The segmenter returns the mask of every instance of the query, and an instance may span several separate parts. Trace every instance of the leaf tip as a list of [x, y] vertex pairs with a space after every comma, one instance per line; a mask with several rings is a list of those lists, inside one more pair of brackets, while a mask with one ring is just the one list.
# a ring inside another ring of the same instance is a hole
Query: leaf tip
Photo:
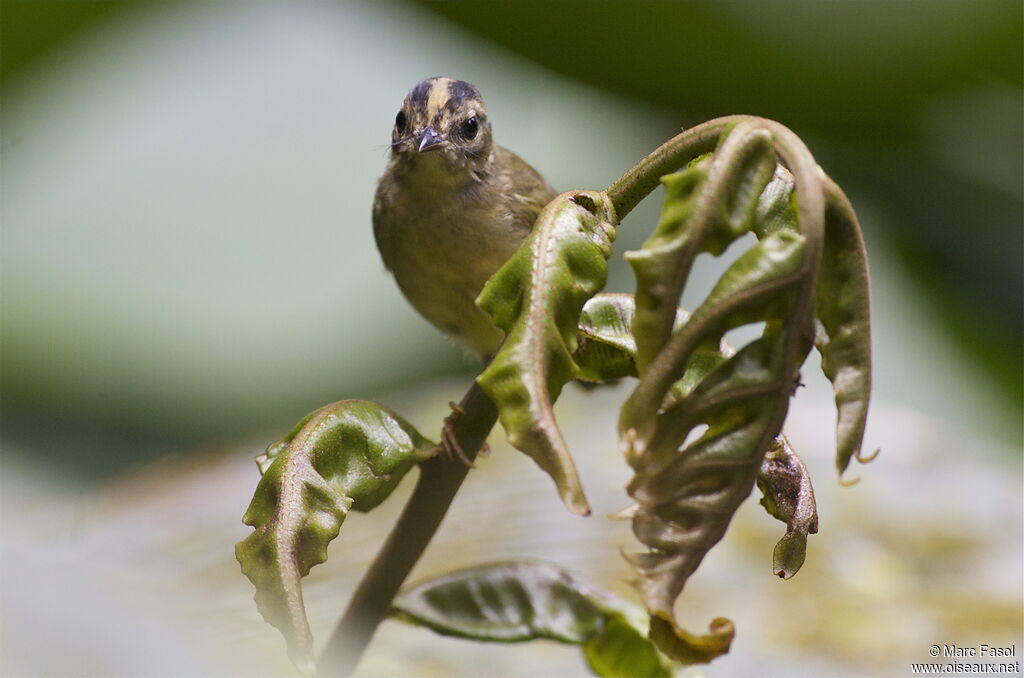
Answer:
[[636, 516], [640, 509], [639, 505], [635, 501], [617, 512], [611, 513], [606, 517], [610, 520], [631, 520]]
[[715, 617], [709, 625], [709, 631], [712, 635], [719, 636], [727, 634], [731, 637], [735, 635], [735, 627], [733, 623], [730, 619], [723, 617]]
[[874, 462], [879, 456], [881, 451], [878, 447], [871, 453], [867, 455], [863, 455], [859, 447], [848, 457], [837, 459], [837, 468], [839, 472], [841, 486], [851, 486], [856, 484], [860, 481], [860, 477], [849, 480], [847, 480], [842, 477], [848, 468], [850, 458], [854, 459], [860, 464], [868, 464]]
[[577, 488], [572, 488], [562, 494], [563, 502], [570, 512], [583, 517], [587, 517], [591, 515], [591, 510], [588, 502], [581, 489]]
[[861, 477], [849, 478], [843, 478], [840, 473], [839, 484], [843, 487], [852, 487], [860, 483]]
[[707, 663], [728, 652], [735, 634], [735, 626], [729, 618], [717, 617], [711, 621], [706, 635], [691, 634], [677, 625], [672, 618], [656, 614], [651, 617], [649, 637], [660, 650], [669, 657], [684, 664]]
[[290, 653], [290, 658], [297, 669], [304, 676], [314, 676], [316, 672], [316, 668], [311, 649], [304, 651], [300, 654], [296, 653]]
[[784, 536], [776, 545], [773, 552], [773, 566], [774, 574], [784, 580], [792, 578], [801, 568], [806, 558], [807, 539], [805, 535], [792, 533]]
[[881, 451], [880, 448], [876, 448], [872, 453], [866, 456], [862, 456], [861, 450], [858, 449], [854, 456], [857, 461], [862, 464], [867, 464], [872, 462], [879, 456]]
[[646, 450], [645, 442], [641, 439], [636, 427], [628, 426], [620, 436], [620, 450], [629, 465], [634, 467], [641, 461]]

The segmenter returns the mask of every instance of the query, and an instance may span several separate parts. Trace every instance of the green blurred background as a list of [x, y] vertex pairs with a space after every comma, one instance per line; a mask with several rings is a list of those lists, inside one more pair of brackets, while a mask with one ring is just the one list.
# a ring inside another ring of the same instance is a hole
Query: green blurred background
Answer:
[[[902, 422], [908, 412], [952, 427], [974, 441], [972, 450], [940, 445], [936, 455], [981, 455], [1018, 482], [1020, 471], [1024, 315], [1022, 199], [1022, 3], [1015, 0], [911, 1], [501, 2], [139, 2], [2, 0], [0, 22], [2, 297], [0, 333], [0, 448], [4, 464], [5, 522], [29, 484], [40, 502], [106, 493], [129, 474], [208, 458], [212, 450], [238, 450], [230, 466], [322, 403], [349, 396], [434, 405], [457, 399], [476, 366], [410, 311], [378, 261], [368, 221], [373, 190], [384, 165], [391, 121], [406, 90], [423, 77], [444, 74], [475, 82], [488, 101], [497, 139], [529, 160], [559, 188], [602, 188], [676, 130], [725, 113], [752, 113], [780, 120], [804, 138], [821, 165], [845, 188], [862, 218], [872, 267], [876, 354], [875, 419]], [[658, 215], [652, 198], [620, 228], [619, 252], [641, 242]], [[620, 261], [613, 265], [610, 288], [628, 291], [631, 277]], [[879, 426], [868, 439], [894, 455], [892, 429]], [[951, 488], [933, 487], [922, 500], [942, 502]], [[1008, 524], [1020, 530], [1019, 505]], [[823, 384], [808, 390], [828, 400]]]

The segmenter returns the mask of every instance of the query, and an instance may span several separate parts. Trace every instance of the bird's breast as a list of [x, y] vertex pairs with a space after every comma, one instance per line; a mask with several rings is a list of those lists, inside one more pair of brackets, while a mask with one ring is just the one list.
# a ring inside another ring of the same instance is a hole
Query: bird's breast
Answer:
[[390, 185], [382, 180], [374, 221], [377, 243], [386, 264], [393, 273], [403, 293], [416, 309], [436, 326], [482, 354], [493, 351], [502, 336], [485, 314], [474, 306], [475, 300], [485, 283], [515, 251], [524, 237], [524, 230], [513, 225], [510, 211], [500, 206], [500, 200], [486, 200], [481, 197], [482, 191], [472, 185], [440, 186], [427, 181]]

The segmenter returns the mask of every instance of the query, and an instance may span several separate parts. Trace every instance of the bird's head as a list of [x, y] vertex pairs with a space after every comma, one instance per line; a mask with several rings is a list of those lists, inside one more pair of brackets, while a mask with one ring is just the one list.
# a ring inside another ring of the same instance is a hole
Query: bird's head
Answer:
[[478, 90], [469, 83], [445, 77], [435, 77], [421, 81], [409, 92], [396, 116], [392, 134], [391, 152], [395, 159], [410, 166], [439, 164], [449, 171], [461, 171], [475, 172], [481, 170], [489, 159], [492, 149], [491, 128], [483, 101]]

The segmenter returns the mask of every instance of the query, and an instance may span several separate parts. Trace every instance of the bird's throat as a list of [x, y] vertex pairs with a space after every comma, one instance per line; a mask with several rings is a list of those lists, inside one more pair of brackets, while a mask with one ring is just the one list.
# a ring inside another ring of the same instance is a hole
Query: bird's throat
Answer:
[[461, 162], [445, 150], [417, 154], [413, 157], [405, 159], [404, 170], [401, 175], [401, 181], [405, 189], [426, 196], [431, 196], [435, 199], [440, 196], [464, 195], [483, 179], [485, 173], [467, 163]]

